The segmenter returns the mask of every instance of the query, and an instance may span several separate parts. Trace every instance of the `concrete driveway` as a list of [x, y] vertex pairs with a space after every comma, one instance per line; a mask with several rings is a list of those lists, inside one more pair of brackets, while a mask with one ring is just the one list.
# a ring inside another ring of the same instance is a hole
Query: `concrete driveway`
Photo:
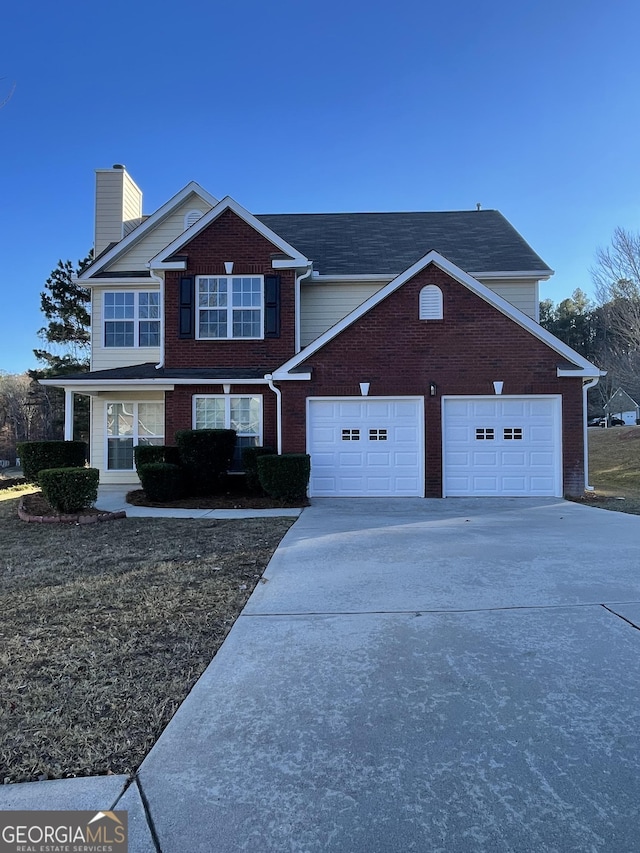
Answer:
[[343, 500], [316, 500], [289, 532], [227, 640], [142, 766], [139, 783], [162, 853], [185, 851], [278, 853], [432, 851], [581, 851], [634, 851], [640, 848], [640, 701], [640, 518], [549, 499]]

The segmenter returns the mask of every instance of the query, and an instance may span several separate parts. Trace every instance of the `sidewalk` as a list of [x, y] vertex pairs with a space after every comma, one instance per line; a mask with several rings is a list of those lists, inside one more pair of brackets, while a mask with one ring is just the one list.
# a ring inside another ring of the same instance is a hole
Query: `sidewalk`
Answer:
[[302, 511], [301, 508], [228, 510], [164, 508], [135, 506], [126, 502], [126, 495], [130, 487], [118, 485], [100, 485], [98, 491], [98, 499], [96, 503], [96, 508], [110, 512], [125, 511], [128, 517], [160, 517], [188, 519], [192, 518], [237, 519], [275, 517], [298, 517]]

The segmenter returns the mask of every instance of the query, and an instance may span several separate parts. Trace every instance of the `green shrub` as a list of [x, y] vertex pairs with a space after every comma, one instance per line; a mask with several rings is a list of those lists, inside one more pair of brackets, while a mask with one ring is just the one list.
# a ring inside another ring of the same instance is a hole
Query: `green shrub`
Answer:
[[153, 462], [139, 465], [138, 473], [147, 498], [152, 502], [163, 503], [179, 499], [182, 493], [182, 482], [183, 478], [182, 469], [177, 465], [164, 462]]
[[203, 429], [201, 430], [181, 430], [176, 433], [176, 441], [180, 454], [180, 459], [186, 474], [186, 487], [189, 493], [195, 495], [215, 494], [221, 487], [221, 479], [231, 466], [236, 440], [235, 430], [215, 429]]
[[284, 454], [282, 455], [263, 455], [258, 457], [257, 466], [260, 483], [265, 492], [270, 496], [276, 499], [288, 501], [302, 501], [306, 496], [310, 473], [310, 456], [306, 454]]
[[39, 472], [44, 469], [61, 468], [80, 468], [85, 466], [87, 457], [87, 446], [85, 442], [77, 441], [31, 441], [17, 444], [17, 454], [19, 455], [22, 469], [27, 480], [37, 483], [39, 482]]
[[94, 468], [70, 468], [58, 468], [42, 469], [39, 473], [39, 481], [44, 495], [50, 505], [62, 513], [76, 513], [93, 505], [97, 498], [99, 479], [99, 470]]
[[271, 455], [277, 453], [273, 448], [260, 446], [249, 446], [242, 449], [242, 464], [246, 480], [246, 486], [248, 490], [254, 493], [260, 493], [262, 490], [258, 474], [258, 457], [265, 455]]
[[180, 466], [180, 455], [178, 447], [174, 446], [156, 445], [150, 445], [142, 444], [134, 447], [134, 457], [136, 470], [139, 475], [140, 466], [152, 463], [165, 463]]

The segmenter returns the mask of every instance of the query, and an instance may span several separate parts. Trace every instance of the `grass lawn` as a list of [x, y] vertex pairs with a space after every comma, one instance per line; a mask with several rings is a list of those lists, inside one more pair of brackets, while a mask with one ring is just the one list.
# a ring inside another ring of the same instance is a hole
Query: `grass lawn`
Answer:
[[640, 425], [627, 427], [613, 427], [608, 429], [592, 428], [588, 429], [589, 449], [589, 481], [595, 488], [595, 494], [585, 499], [585, 503], [603, 508], [635, 514], [640, 514]]
[[272, 553], [293, 520], [284, 518], [239, 520], [123, 519], [85, 526], [25, 524], [17, 518], [17, 502], [29, 488], [0, 490], [0, 783], [110, 773], [133, 773], [212, 658], [262, 575]]

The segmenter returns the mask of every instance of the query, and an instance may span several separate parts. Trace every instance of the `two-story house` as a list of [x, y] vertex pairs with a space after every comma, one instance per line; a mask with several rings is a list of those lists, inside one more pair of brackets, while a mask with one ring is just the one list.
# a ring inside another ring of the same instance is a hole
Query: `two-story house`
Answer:
[[139, 443], [173, 443], [176, 430], [187, 428], [234, 428], [240, 448], [248, 444], [271, 445], [280, 452], [308, 452], [311, 457], [310, 496], [370, 496], [559, 495], [583, 493], [586, 473], [585, 389], [596, 383], [601, 371], [538, 325], [539, 283], [553, 273], [499, 212], [492, 210], [392, 213], [252, 214], [230, 197], [219, 200], [192, 182], [148, 217], [142, 215], [142, 194], [122, 165], [96, 172], [95, 261], [78, 279], [91, 290], [92, 348], [90, 372], [48, 381], [65, 388], [70, 436], [73, 392], [91, 396], [91, 465], [100, 469], [102, 483], [137, 483], [132, 448]]

